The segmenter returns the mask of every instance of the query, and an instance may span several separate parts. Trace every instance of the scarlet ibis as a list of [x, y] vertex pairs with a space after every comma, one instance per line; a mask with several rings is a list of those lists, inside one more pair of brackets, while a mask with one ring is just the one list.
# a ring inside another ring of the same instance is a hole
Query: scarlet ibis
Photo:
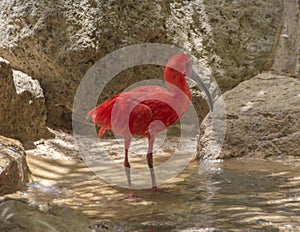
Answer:
[[[191, 103], [192, 97], [189, 87], [185, 79], [185, 76], [189, 77], [192, 72], [192, 63], [188, 56], [181, 54], [177, 54], [170, 59], [167, 63], [164, 72], [164, 78], [167, 88], [156, 86], [139, 86], [127, 92], [120, 93], [91, 110], [86, 116], [86, 121], [91, 121], [100, 127], [98, 138], [100, 139], [106, 130], [112, 130], [114, 134], [124, 138], [125, 153], [124, 166], [130, 191], [130, 196], [134, 196], [131, 191], [132, 187], [130, 176], [130, 165], [128, 157], [128, 152], [133, 135], [142, 136], [147, 136], [149, 144], [146, 158], [150, 171], [152, 182], [152, 191], [156, 193], [157, 187], [153, 163], [153, 156], [152, 152], [156, 134], [172, 125], [175, 121], [180, 120], [183, 115], [187, 110]], [[208, 92], [203, 83], [200, 83], [207, 95]], [[160, 121], [160, 123], [155, 122]]]

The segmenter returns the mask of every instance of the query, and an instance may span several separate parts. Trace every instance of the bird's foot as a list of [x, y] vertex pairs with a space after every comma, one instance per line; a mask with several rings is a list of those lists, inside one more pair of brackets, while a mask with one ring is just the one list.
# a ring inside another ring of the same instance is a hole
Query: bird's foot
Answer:
[[158, 188], [157, 186], [153, 186], [152, 189], [153, 194], [158, 192], [161, 193], [166, 193], [172, 195], [174, 195], [172, 193], [165, 189]]
[[158, 191], [158, 190], [157, 186], [153, 186], [152, 189], [153, 194], [154, 193]]
[[134, 199], [134, 195], [133, 191], [129, 191], [129, 197], [128, 195], [129, 199]]
[[143, 197], [139, 195], [135, 194], [134, 193], [134, 192], [130, 190], [128, 195], [129, 196], [121, 199], [127, 200], [126, 199], [130, 201], [135, 201], [136, 202], [141, 201], [142, 198], [143, 200]]

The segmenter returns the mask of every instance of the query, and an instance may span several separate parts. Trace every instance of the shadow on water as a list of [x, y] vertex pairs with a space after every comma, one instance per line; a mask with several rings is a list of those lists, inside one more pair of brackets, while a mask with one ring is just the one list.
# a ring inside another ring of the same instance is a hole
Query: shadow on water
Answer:
[[[259, 231], [300, 230], [300, 173], [296, 165], [284, 165], [278, 162], [246, 159], [227, 160], [223, 162], [215, 161], [198, 163], [193, 162], [179, 175], [168, 183], [161, 186], [162, 192], [153, 194], [150, 189], [140, 190], [135, 190], [136, 198], [132, 200], [127, 198], [129, 190], [106, 183], [96, 176], [83, 162], [76, 158], [68, 159], [53, 159], [29, 153], [27, 158], [32, 174], [33, 182], [29, 184], [26, 191], [10, 195], [10, 197], [27, 198], [32, 202], [41, 205], [53, 204], [78, 209], [87, 215], [95, 227], [106, 221], [121, 225], [126, 231], [208, 231], [237, 231], [249, 229], [253, 231]], [[132, 162], [132, 168], [146, 165], [145, 157], [133, 157]], [[159, 159], [165, 160], [170, 154], [155, 157], [155, 162], [159, 162]]]

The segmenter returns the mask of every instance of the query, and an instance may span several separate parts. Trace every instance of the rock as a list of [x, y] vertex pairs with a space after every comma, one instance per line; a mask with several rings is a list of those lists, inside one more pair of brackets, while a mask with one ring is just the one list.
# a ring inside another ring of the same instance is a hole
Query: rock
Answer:
[[[91, 228], [91, 232], [114, 232], [116, 231], [121, 232], [125, 231], [129, 231], [131, 230], [126, 228], [128, 224], [120, 221], [115, 222], [117, 221], [112, 222], [110, 221], [98, 221], [100, 222], [95, 222], [88, 227]], [[126, 229], [124, 229], [125, 227]]]
[[[72, 105], [75, 93], [80, 81], [86, 72], [97, 60], [116, 49], [130, 45], [148, 42], [171, 44], [182, 48], [192, 53], [210, 67], [222, 90], [228, 90], [262, 70], [265, 64], [269, 61], [274, 43], [274, 36], [279, 27], [282, 14], [282, 0], [266, 1], [249, 1], [237, 0], [233, 2], [220, 0], [210, 1], [206, 0], [180, 1], [173, 2], [165, 1], [141, 1], [133, 3], [126, 1], [102, 1], [98, 0], [86, 1], [43, 1], [39, 2], [31, 0], [25, 2], [20, 0], [12, 1], [0, 1], [0, 54], [12, 63], [12, 67], [25, 73], [34, 78], [39, 80], [44, 91], [48, 113], [47, 125], [71, 130], [71, 119]], [[121, 73], [113, 80], [100, 97], [100, 102], [119, 92], [126, 87], [142, 79], [161, 78], [163, 74], [163, 67], [136, 66]], [[208, 111], [208, 106], [201, 107], [202, 111], [199, 113], [200, 121]]]
[[30, 231], [34, 232], [47, 231], [55, 231], [74, 232], [72, 231], [84, 232], [89, 231], [89, 224], [87, 218], [82, 214], [71, 209], [55, 206], [51, 206], [43, 207], [43, 210], [38, 207], [28, 203], [24, 200], [5, 199], [0, 202], [0, 231]]
[[27, 149], [33, 146], [33, 142], [41, 138], [49, 138], [52, 134], [47, 130], [46, 123], [46, 113], [45, 101], [42, 90], [37, 80], [33, 80], [27, 75], [19, 71], [11, 69], [9, 62], [3, 59], [0, 59], [0, 84], [1, 88], [0, 97], [0, 124], [1, 122], [0, 133], [2, 135], [20, 140]]
[[300, 77], [300, 30], [299, 26], [300, 22], [300, 1], [284, 1], [284, 7], [282, 28], [280, 32], [280, 37], [277, 38], [276, 44], [277, 50], [276, 48], [276, 53], [274, 53], [273, 59], [274, 61], [272, 65], [271, 70], [281, 73], [289, 73], [289, 75], [296, 77]]
[[18, 141], [1, 136], [0, 137], [0, 195], [8, 194], [9, 193], [13, 193], [18, 190], [22, 189], [28, 181], [29, 179], [30, 172], [25, 159], [25, 152], [22, 144]]
[[199, 141], [199, 151], [198, 158], [205, 159], [212, 159], [236, 157], [252, 157], [263, 158], [270, 157], [299, 156], [300, 146], [300, 110], [299, 106], [300, 98], [300, 82], [296, 79], [287, 76], [283, 76], [268, 72], [264, 72], [251, 79], [240, 84], [235, 88], [225, 93], [224, 97], [226, 108], [227, 122], [225, 139], [222, 150], [218, 157], [214, 157], [207, 148], [207, 142], [210, 138], [210, 121], [208, 115], [201, 125], [201, 131], [202, 135]]
[[243, 1], [203, 0], [205, 1], [196, 0], [186, 4], [180, 3], [170, 3], [171, 13], [169, 17], [167, 30], [172, 30], [173, 41], [176, 45], [194, 53], [197, 57], [203, 59], [204, 63], [211, 67], [213, 76], [217, 81], [222, 92], [224, 92], [231, 89], [243, 81], [251, 78], [270, 65], [275, 40], [275, 36], [281, 29], [281, 20], [283, 12], [283, 2], [280, 0], [270, 2], [264, 1]]

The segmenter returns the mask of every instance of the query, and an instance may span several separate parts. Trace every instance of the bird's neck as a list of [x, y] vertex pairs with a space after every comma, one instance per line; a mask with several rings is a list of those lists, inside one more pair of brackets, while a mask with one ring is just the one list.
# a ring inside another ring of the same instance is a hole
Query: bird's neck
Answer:
[[190, 105], [191, 104], [192, 96], [188, 85], [185, 79], [184, 75], [179, 72], [172, 69], [166, 72], [165, 73], [165, 81], [168, 88], [172, 93], [174, 102], [176, 102], [176, 107], [178, 107], [177, 112], [180, 119], [182, 116], [186, 111]]
[[192, 96], [189, 87], [183, 74], [178, 71], [175, 70], [170, 68], [166, 68], [165, 70], [164, 77], [166, 83], [171, 92], [176, 96], [179, 97], [188, 98], [186, 99], [190, 101], [192, 100]]

